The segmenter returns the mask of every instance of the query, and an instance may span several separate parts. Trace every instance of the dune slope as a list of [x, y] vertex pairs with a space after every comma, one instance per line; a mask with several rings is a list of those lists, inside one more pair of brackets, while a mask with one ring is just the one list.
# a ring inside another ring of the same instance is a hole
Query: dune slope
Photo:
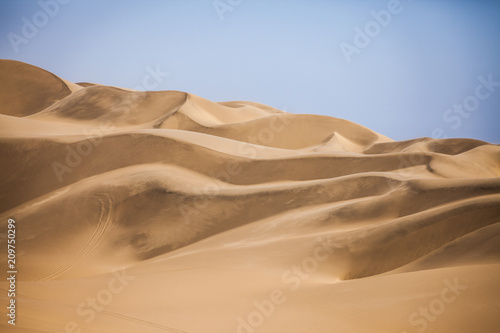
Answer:
[[[35, 66], [8, 60], [0, 60], [0, 184], [0, 248], [7, 249], [8, 219], [16, 220], [16, 326], [6, 323], [7, 306], [2, 306], [1, 332], [336, 332], [500, 332], [500, 245], [500, 146], [472, 139], [419, 139], [397, 142], [353, 122], [326, 116], [292, 114], [253, 102], [212, 102], [189, 93], [174, 91], [141, 92], [89, 83], [73, 84]], [[8, 305], [8, 282], [0, 282], [0, 302]], [[1, 255], [1, 267], [7, 267], [7, 255]]]

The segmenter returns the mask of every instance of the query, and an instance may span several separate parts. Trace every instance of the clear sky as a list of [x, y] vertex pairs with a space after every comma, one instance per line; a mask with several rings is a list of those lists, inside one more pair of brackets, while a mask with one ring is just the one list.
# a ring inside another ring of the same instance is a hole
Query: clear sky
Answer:
[[73, 82], [92, 82], [123, 87], [186, 91], [214, 101], [247, 100], [263, 103], [289, 112], [322, 114], [351, 120], [397, 140], [421, 137], [465, 137], [500, 143], [500, 1], [474, 0], [385, 0], [381, 1], [329, 0], [84, 0], [0, 0], [0, 58], [23, 61], [43, 68]]

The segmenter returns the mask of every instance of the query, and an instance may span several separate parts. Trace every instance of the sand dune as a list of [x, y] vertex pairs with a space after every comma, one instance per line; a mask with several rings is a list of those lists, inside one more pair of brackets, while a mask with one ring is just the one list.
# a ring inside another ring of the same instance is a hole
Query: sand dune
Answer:
[[[419, 139], [397, 142], [353, 122], [325, 116], [292, 114], [253, 102], [212, 102], [189, 93], [174, 91], [142, 92], [90, 83], [72, 83], [34, 66], [10, 60], [0, 60], [0, 162], [2, 166], [0, 201], [0, 247], [7, 249], [8, 219], [16, 220], [17, 286], [15, 327], [7, 323], [7, 307], [2, 306], [1, 332], [358, 332], [499, 332], [500, 290], [500, 146], [472, 139]], [[0, 301], [8, 305], [8, 282], [0, 282]], [[7, 255], [1, 255], [2, 267], [7, 267]]]

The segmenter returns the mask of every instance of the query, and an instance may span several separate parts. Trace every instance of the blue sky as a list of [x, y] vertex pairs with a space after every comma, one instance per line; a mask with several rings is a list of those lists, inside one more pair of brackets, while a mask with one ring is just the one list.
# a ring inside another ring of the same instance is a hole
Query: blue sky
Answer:
[[156, 90], [177, 90], [190, 92], [214, 101], [247, 100], [263, 103], [289, 112], [322, 114], [351, 120], [397, 140], [403, 140], [421, 137], [465, 137], [500, 143], [500, 1], [472, 0], [466, 1], [412, 0], [359, 1], [281, 0], [43, 0], [39, 1], [3, 0], [0, 4], [0, 58], [23, 61], [43, 68], [73, 82], [85, 81], [131, 88], [141, 86], [151, 70], [169, 74], [156, 81], [145, 81]]

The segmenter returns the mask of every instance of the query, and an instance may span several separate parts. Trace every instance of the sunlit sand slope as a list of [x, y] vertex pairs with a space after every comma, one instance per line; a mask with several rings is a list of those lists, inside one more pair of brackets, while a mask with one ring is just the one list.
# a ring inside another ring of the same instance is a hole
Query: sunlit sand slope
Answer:
[[7, 323], [8, 282], [0, 282], [1, 332], [232, 332], [243, 333], [266, 332], [367, 332], [500, 332], [500, 146], [469, 139], [419, 139], [397, 142], [355, 123], [333, 117], [292, 114], [253, 102], [213, 102], [188, 93], [173, 91], [142, 92], [88, 83], [74, 84], [34, 66], [4, 59], [0, 63], [0, 185], [0, 242], [2, 267], [7, 267], [7, 219], [16, 220], [17, 309], [16, 327]]

